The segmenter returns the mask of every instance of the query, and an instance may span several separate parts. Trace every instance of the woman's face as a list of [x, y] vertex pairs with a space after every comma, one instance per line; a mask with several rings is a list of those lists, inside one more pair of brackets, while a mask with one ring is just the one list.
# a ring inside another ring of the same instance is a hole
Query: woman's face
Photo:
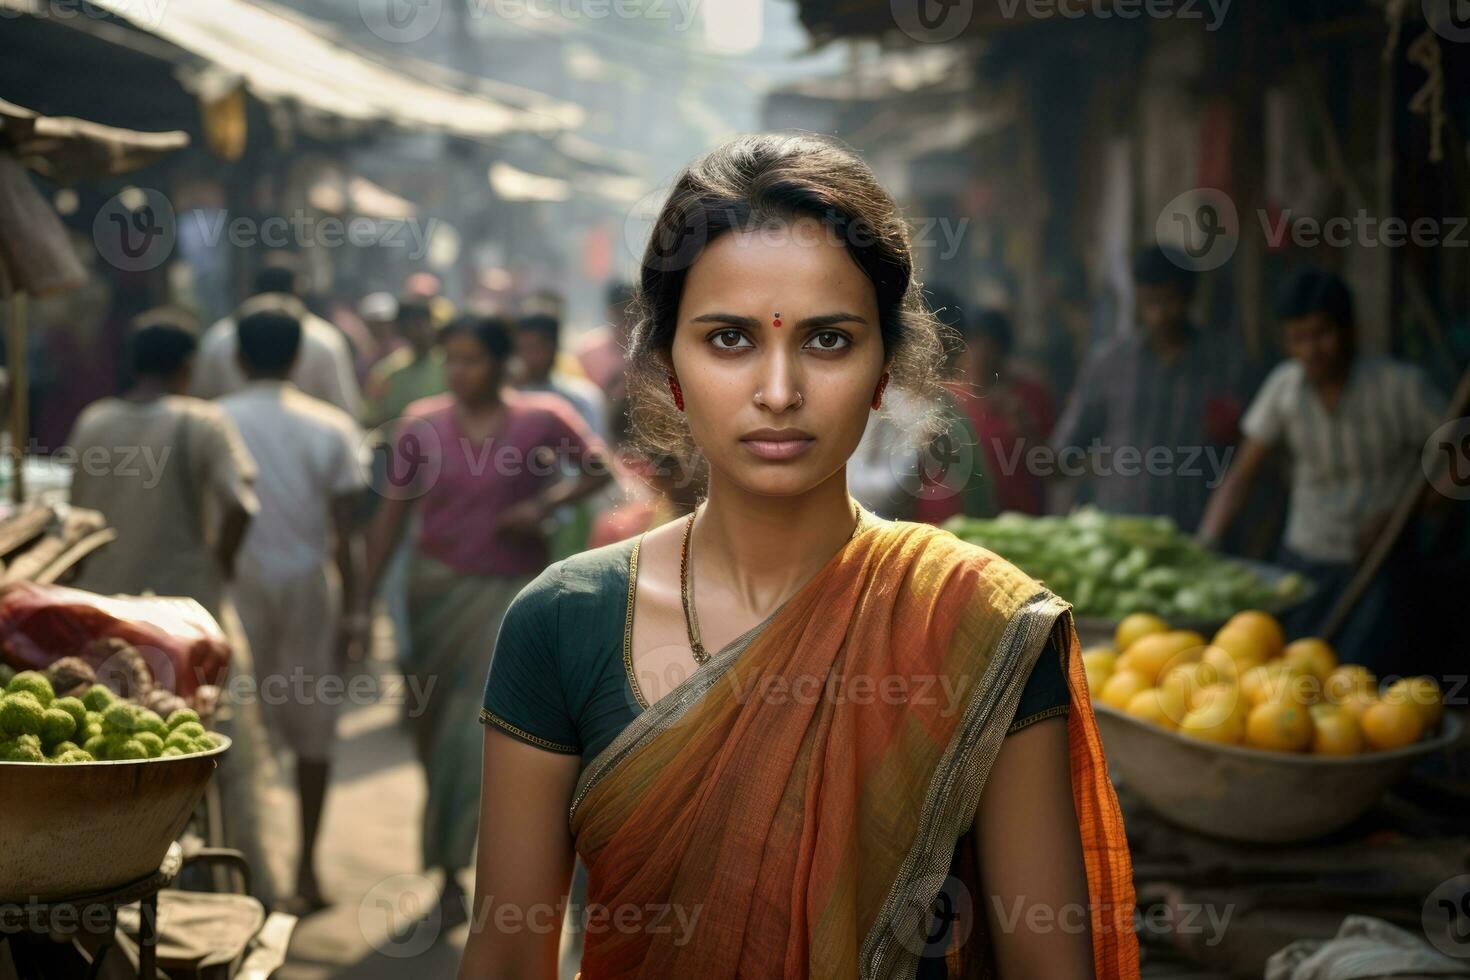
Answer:
[[459, 402], [471, 404], [486, 400], [500, 384], [500, 364], [478, 339], [468, 334], [451, 334], [444, 342], [446, 383], [450, 391]]
[[686, 276], [671, 353], [693, 438], [707, 458], [713, 478], [725, 478], [749, 493], [784, 496], [805, 492], [841, 470], [862, 437], [885, 360], [874, 287], [838, 239], [815, 219], [801, 219], [791, 224], [723, 235], [701, 253]]

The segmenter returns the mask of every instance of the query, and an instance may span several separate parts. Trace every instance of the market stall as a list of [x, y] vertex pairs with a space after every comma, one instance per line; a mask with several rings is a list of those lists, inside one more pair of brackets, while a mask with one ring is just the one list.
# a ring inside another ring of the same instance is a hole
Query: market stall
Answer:
[[249, 895], [203, 895], [170, 889], [190, 863], [232, 865], [248, 884], [250, 869], [239, 853], [203, 846], [210, 833], [200, 803], [232, 739], [211, 729], [232, 653], [218, 622], [193, 599], [99, 595], [58, 584], [85, 558], [117, 537], [98, 512], [43, 502], [29, 485], [25, 300], [79, 287], [85, 275], [59, 220], [32, 180], [31, 172], [61, 183], [127, 172], [186, 142], [184, 133], [135, 133], [72, 119], [51, 119], [0, 101], [0, 294], [8, 305], [10, 504], [0, 516], [0, 799], [20, 802], [0, 810], [0, 977], [159, 976], [158, 969], [215, 967], [230, 977], [253, 956], [257, 975], [266, 976], [281, 960], [294, 918], [271, 916]]
[[[1066, 517], [955, 518], [949, 529], [1004, 556], [1073, 601], [1092, 704], [1125, 815], [1133, 854], [1141, 942], [1152, 959], [1179, 965], [1179, 976], [1270, 976], [1273, 957], [1304, 958], [1308, 943], [1360, 941], [1380, 950], [1400, 942], [1411, 965], [1454, 948], [1455, 883], [1470, 853], [1470, 819], [1464, 818], [1464, 712], [1445, 706], [1446, 694], [1431, 677], [1378, 678], [1362, 665], [1339, 662], [1328, 637], [1288, 637], [1279, 619], [1311, 596], [1308, 583], [1275, 567], [1221, 557], [1179, 534], [1167, 518], [1119, 517], [1084, 508]], [[1436, 894], [1449, 904], [1425, 903]], [[1433, 950], [1414, 934], [1430, 936]]]

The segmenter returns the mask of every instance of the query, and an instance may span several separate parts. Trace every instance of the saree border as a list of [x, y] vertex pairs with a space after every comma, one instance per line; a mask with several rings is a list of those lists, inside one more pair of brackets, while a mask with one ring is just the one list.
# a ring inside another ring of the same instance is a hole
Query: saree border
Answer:
[[581, 804], [597, 783], [610, 774], [646, 740], [659, 734], [671, 727], [717, 683], [722, 679], [752, 640], [768, 626], [780, 610], [779, 608], [764, 620], [734, 639], [683, 682], [644, 710], [604, 749], [585, 766], [577, 784], [568, 815], [569, 826], [574, 819]]
[[[763, 620], [733, 639], [688, 678], [644, 710], [597, 755], [585, 765], [579, 777], [568, 812], [569, 828], [586, 795], [647, 739], [666, 731], [703, 697], [730, 669], [739, 655], [787, 606], [794, 593]], [[623, 658], [629, 684], [636, 698], [643, 704], [643, 697], [632, 668], [631, 642], [636, 594], [637, 559], [642, 542], [641, 534], [630, 553], [628, 597], [625, 619]], [[853, 535], [828, 561], [833, 561], [855, 541], [874, 530], [894, 523], [861, 507], [861, 523]]]
[[[861, 947], [858, 966], [862, 980], [913, 980], [921, 958], [910, 949], [928, 927], [926, 916], [910, 914], [913, 909], [929, 909], [948, 878], [953, 849], [962, 834], [972, 825], [982, 790], [1007, 732], [1004, 727], [991, 724], [998, 712], [1007, 719], [1017, 710], [1028, 671], [1019, 668], [1034, 663], [1059, 621], [1066, 623], [1071, 604], [1046, 589], [1026, 600], [1008, 624], [978, 688], [932, 777], [919, 820], [919, 829], [885, 901]], [[998, 677], [1009, 677], [1002, 691], [994, 684]]]

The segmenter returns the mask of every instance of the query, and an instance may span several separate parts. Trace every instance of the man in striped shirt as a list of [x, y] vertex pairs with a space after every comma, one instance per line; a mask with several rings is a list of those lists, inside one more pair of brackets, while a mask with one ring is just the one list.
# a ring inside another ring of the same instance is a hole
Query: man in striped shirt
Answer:
[[1084, 365], [1066, 408], [1048, 440], [1062, 476], [1083, 475], [1093, 503], [1109, 513], [1169, 516], [1186, 534], [1195, 532], [1212, 489], [1219, 484], [1229, 463], [1243, 405], [1253, 388], [1252, 366], [1233, 336], [1196, 327], [1188, 316], [1197, 278], [1182, 255], [1153, 245], [1141, 251], [1133, 263], [1138, 329], [1103, 344]]
[[[1315, 632], [1410, 482], [1422, 479], [1420, 459], [1425, 442], [1443, 420], [1445, 401], [1418, 368], [1386, 358], [1359, 354], [1355, 348], [1353, 302], [1346, 283], [1330, 272], [1308, 268], [1297, 271], [1284, 285], [1277, 306], [1290, 359], [1270, 373], [1242, 422], [1245, 439], [1224, 481], [1210, 502], [1198, 536], [1203, 543], [1215, 545], [1235, 516], [1271, 449], [1283, 445], [1290, 457], [1291, 493], [1280, 562], [1308, 574], [1319, 586], [1317, 598], [1292, 619], [1300, 632]], [[1365, 645], [1385, 623], [1383, 588], [1376, 587], [1369, 592], [1338, 646]]]

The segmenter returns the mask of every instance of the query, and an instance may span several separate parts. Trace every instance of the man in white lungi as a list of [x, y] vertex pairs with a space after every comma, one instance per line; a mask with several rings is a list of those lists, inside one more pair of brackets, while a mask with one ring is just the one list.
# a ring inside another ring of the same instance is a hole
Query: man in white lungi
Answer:
[[346, 685], [342, 675], [349, 662], [361, 658], [367, 622], [362, 586], [361, 498], [367, 487], [363, 436], [355, 420], [341, 409], [305, 394], [288, 379], [300, 352], [303, 332], [296, 306], [284, 297], [260, 296], [242, 306], [238, 323], [239, 365], [249, 382], [244, 389], [219, 400], [257, 462], [259, 509], [242, 546], [237, 567], [236, 605], [256, 658], [261, 704], [271, 731], [295, 756], [301, 815], [301, 851], [298, 862], [296, 903], [304, 913], [326, 905], [314, 872], [314, 850], [324, 802], [338, 705]]

